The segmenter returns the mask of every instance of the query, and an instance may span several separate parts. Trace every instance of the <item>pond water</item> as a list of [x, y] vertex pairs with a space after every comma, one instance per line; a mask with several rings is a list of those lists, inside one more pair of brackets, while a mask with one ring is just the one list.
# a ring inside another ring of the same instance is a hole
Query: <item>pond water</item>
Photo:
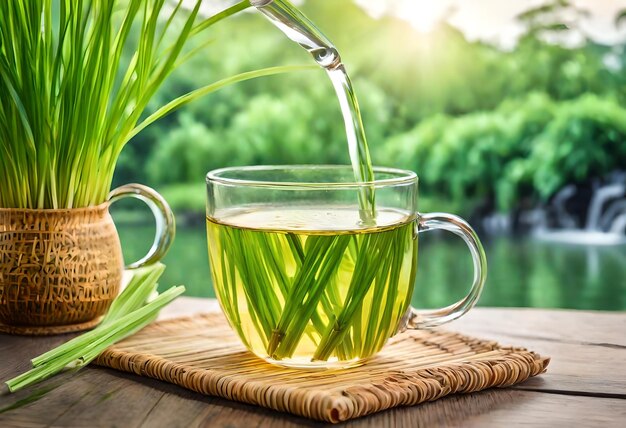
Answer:
[[[479, 302], [482, 306], [561, 308], [603, 310], [626, 310], [626, 247], [590, 247], [539, 242], [529, 238], [498, 237], [484, 241], [489, 265], [489, 273], [484, 292]], [[419, 263], [413, 305], [422, 308], [431, 308], [445, 306], [460, 298], [466, 292], [471, 276], [471, 264], [469, 254], [461, 241], [431, 232], [420, 237]], [[176, 239], [164, 262], [167, 268], [160, 282], [161, 288], [182, 284], [187, 287], [187, 296], [214, 297], [208, 262], [205, 229], [200, 227], [178, 229]], [[152, 226], [123, 224], [118, 224], [126, 261], [133, 261], [141, 257], [151, 245], [154, 231]]]

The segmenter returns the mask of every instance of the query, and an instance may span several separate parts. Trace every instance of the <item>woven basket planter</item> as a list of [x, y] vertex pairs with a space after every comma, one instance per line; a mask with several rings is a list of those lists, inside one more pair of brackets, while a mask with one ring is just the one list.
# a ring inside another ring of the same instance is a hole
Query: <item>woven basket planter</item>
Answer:
[[99, 316], [104, 314], [118, 293], [123, 272], [123, 259], [118, 234], [108, 211], [109, 202], [95, 207], [53, 210], [11, 209], [0, 209], [0, 323], [14, 331], [28, 333], [62, 332], [89, 328], [97, 323]]

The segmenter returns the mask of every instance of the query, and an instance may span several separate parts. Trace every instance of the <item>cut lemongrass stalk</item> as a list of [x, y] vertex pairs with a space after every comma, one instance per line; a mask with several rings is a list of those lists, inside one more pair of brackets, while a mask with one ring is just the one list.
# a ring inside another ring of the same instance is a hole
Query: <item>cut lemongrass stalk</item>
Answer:
[[[128, 336], [127, 332], [134, 327], [135, 324], [139, 323], [148, 318], [153, 318], [157, 316], [159, 310], [170, 302], [184, 291], [184, 287], [180, 286], [171, 288], [143, 307], [119, 319], [102, 329], [99, 335], [96, 336], [93, 341], [82, 344], [79, 348], [82, 354], [86, 355], [95, 349], [102, 350], [114, 343], [110, 340], [117, 337], [121, 334]], [[101, 344], [107, 344], [103, 349]]]
[[[16, 377], [6, 382], [10, 392], [14, 392], [20, 389], [43, 380], [64, 370], [76, 370], [87, 364], [92, 360], [87, 361], [82, 348], [67, 352]], [[121, 332], [118, 331], [116, 335], [103, 346], [99, 345], [100, 352], [111, 344], [135, 333], [153, 321], [156, 316], [151, 316], [143, 318], [128, 329]]]
[[[142, 307], [111, 322], [109, 324], [100, 326], [93, 330], [77, 337], [61, 345], [60, 346], [37, 357], [32, 360], [33, 366], [38, 366], [46, 363], [66, 353], [77, 349], [82, 350], [89, 347], [101, 338], [111, 332], [117, 331], [119, 329], [123, 330], [125, 325], [137, 319], [160, 309], [184, 291], [184, 287], [174, 287], [161, 294], [151, 302]], [[169, 299], [169, 296], [174, 292], [178, 293]]]
[[105, 325], [114, 320], [139, 308], [149, 300], [150, 295], [156, 291], [157, 281], [165, 269], [165, 265], [159, 263], [146, 267], [140, 268], [133, 271], [133, 275], [128, 284], [112, 304], [109, 310], [103, 319], [100, 325]]
[[[80, 336], [54, 350], [47, 353], [48, 357], [41, 359], [39, 365], [33, 369], [6, 382], [8, 388], [12, 392], [40, 381], [57, 373], [68, 367], [80, 367], [86, 365], [107, 348], [117, 342], [135, 333], [153, 321], [161, 309], [185, 291], [185, 286], [178, 286], [169, 289], [144, 306], [104, 326], [99, 327], [90, 332]], [[64, 348], [58, 353], [60, 347]]]
[[77, 366], [80, 367], [88, 364], [100, 355], [104, 349], [125, 338], [133, 335], [154, 321], [158, 316], [158, 314], [151, 314], [142, 318], [130, 325], [131, 331], [124, 331], [110, 335], [107, 340], [102, 342], [99, 346], [95, 346], [86, 352], [77, 361]]
[[163, 272], [165, 267], [163, 264], [158, 263], [151, 266], [137, 269], [131, 272], [133, 275], [128, 284], [116, 299], [115, 299], [100, 325], [93, 330], [83, 334], [31, 360], [33, 366], [38, 366], [68, 351], [74, 350], [81, 343], [88, 343], [95, 337], [100, 335], [104, 328], [109, 328], [110, 324], [144, 305], [153, 291], [155, 291], [157, 285], [157, 281]]
[[38, 382], [67, 369], [68, 370], [75, 370], [80, 368], [87, 364], [108, 346], [122, 339], [135, 333], [153, 321], [156, 316], [154, 315], [141, 319], [128, 328], [110, 337], [110, 340], [98, 346], [94, 357], [93, 355], [94, 351], [84, 355], [81, 349], [66, 353], [46, 363], [36, 367], [27, 372], [8, 381], [6, 383], [10, 391], [14, 392], [20, 389]]

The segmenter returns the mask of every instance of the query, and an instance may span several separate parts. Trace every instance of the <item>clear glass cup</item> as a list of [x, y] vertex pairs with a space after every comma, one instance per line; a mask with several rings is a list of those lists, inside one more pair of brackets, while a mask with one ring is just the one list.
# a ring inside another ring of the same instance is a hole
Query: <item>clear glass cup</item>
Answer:
[[[446, 213], [418, 213], [418, 178], [414, 172], [388, 168], [374, 168], [376, 181], [356, 184], [349, 166], [257, 166], [218, 169], [207, 174], [207, 227], [210, 261], [214, 287], [222, 309], [231, 326], [249, 350], [271, 363], [300, 368], [348, 367], [359, 363], [378, 352], [390, 337], [408, 328], [415, 329], [434, 327], [458, 318], [474, 306], [479, 297], [486, 278], [486, 259], [481, 243], [472, 228], [462, 218]], [[469, 248], [474, 267], [474, 278], [468, 295], [450, 306], [432, 311], [418, 311], [410, 306], [416, 275], [419, 233], [437, 229], [447, 230], [461, 237]], [[363, 193], [374, 196], [376, 213], [375, 221], [363, 219]]]

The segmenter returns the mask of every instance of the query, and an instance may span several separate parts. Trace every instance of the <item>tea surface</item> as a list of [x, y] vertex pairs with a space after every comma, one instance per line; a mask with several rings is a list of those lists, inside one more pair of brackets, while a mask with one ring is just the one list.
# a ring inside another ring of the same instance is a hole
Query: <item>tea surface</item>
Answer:
[[216, 295], [230, 323], [248, 348], [260, 357], [288, 365], [302, 367], [322, 366], [360, 359], [375, 354], [394, 333], [411, 300], [417, 255], [417, 239], [414, 235], [414, 216], [402, 211], [379, 208], [375, 226], [363, 225], [357, 209], [336, 207], [321, 208], [301, 207], [282, 209], [267, 207], [254, 207], [219, 214], [219, 220], [207, 218], [209, 253]]

